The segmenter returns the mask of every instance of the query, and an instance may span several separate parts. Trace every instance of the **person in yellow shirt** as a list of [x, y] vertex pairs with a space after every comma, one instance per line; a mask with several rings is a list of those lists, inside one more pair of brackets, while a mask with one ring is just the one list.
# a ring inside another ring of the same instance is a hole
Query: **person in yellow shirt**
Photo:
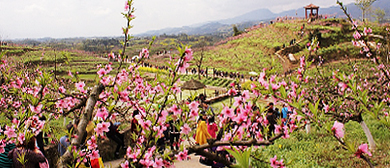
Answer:
[[94, 136], [94, 132], [95, 124], [93, 121], [89, 121], [87, 125], [85, 130], [86, 134], [84, 134], [84, 136], [82, 138], [82, 143], [86, 142], [90, 139], [93, 134]]
[[93, 121], [89, 121], [88, 125], [87, 123], [86, 132], [87, 132], [86, 141], [91, 138], [92, 134], [93, 136], [95, 132], [94, 133], [95, 123]]
[[211, 138], [211, 136], [208, 132], [207, 126], [206, 122], [207, 116], [203, 110], [200, 114], [200, 118], [199, 118], [197, 127], [196, 131], [196, 135], [195, 140], [198, 145], [202, 145], [206, 143], [207, 143], [207, 139]]

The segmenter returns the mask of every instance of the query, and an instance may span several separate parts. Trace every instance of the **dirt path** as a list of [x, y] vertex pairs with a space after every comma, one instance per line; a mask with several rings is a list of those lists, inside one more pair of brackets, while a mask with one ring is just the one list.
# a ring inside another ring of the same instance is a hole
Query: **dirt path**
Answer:
[[[194, 154], [190, 154], [192, 155], [189, 155], [190, 159], [185, 161], [175, 161], [174, 166], [177, 168], [206, 168], [211, 166], [206, 166], [199, 163], [199, 160], [200, 156], [195, 156]], [[120, 167], [120, 164], [125, 160], [123, 159], [120, 159], [116, 160], [105, 162], [104, 163], [105, 168], [116, 168]], [[184, 140], [183, 145], [188, 146], [189, 144], [189, 142]], [[192, 139], [191, 137], [191, 141], [194, 141], [193, 137]]]
[[208, 168], [206, 167], [210, 168], [210, 166], [206, 166], [199, 163], [199, 158], [200, 158], [199, 156], [191, 155], [190, 156], [191, 159], [186, 161], [178, 161], [174, 163], [176, 164], [174, 164], [176, 168]]
[[[208, 168], [211, 166], [206, 166], [199, 163], [199, 156], [196, 156], [192, 154], [191, 156], [190, 154], [190, 159], [186, 161], [176, 161], [174, 164], [176, 168]], [[107, 168], [116, 168], [120, 167], [120, 164], [125, 160], [123, 159], [117, 159], [119, 160], [107, 161], [109, 162], [104, 162], [104, 167]]]

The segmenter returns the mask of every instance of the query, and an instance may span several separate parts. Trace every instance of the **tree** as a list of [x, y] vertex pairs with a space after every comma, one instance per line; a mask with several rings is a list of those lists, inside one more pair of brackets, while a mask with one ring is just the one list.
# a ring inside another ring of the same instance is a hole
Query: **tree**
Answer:
[[374, 10], [373, 15], [374, 13], [374, 17], [376, 21], [376, 22], [381, 23], [385, 22], [384, 21], [384, 18], [386, 14], [385, 11], [385, 10], [378, 8]]
[[[201, 72], [200, 74], [201, 69], [204, 59], [206, 59], [205, 50], [206, 52], [207, 46], [208, 43], [202, 38], [197, 45], [198, 45], [199, 49], [197, 53], [199, 53], [194, 56], [194, 61], [197, 68], [198, 76], [199, 81], [201, 78]], [[207, 76], [207, 72], [205, 72], [206, 74]]]
[[233, 36], [236, 36], [242, 34], [243, 32], [239, 30], [235, 24], [233, 24]]
[[362, 13], [362, 20], [363, 22], [367, 21], [365, 19], [366, 13], [370, 10], [371, 6], [376, 0], [355, 0], [355, 5], [359, 7], [361, 9]]

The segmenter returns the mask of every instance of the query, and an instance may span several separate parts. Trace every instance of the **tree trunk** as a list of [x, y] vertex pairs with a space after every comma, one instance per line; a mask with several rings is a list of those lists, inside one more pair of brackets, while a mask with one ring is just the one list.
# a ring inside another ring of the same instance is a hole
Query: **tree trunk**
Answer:
[[359, 121], [359, 123], [361, 126], [367, 138], [369, 145], [369, 149], [373, 151], [374, 150], [376, 149], [376, 145], [372, 135], [369, 129], [363, 119], [360, 123]]
[[198, 69], [198, 79], [201, 80], [201, 73], [200, 75], [201, 66], [199, 64]]
[[[85, 111], [84, 112], [77, 127], [77, 134], [78, 138], [73, 138], [72, 141], [71, 146], [75, 146], [78, 148], [85, 142], [81, 142], [84, 136], [86, 136], [86, 130], [85, 132], [88, 123], [92, 120], [92, 117], [93, 111], [99, 96], [101, 94], [105, 87], [101, 84], [98, 85], [95, 85], [95, 86], [92, 90], [86, 103]], [[73, 157], [71, 152], [67, 151], [66, 152], [62, 157], [61, 156], [57, 164], [57, 168], [68, 168], [68, 165], [72, 165]]]

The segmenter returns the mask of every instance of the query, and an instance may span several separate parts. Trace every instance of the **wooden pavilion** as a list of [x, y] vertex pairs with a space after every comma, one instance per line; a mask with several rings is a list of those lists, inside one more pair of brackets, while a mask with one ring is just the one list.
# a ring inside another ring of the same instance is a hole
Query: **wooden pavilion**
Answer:
[[[310, 4], [304, 7], [305, 9], [305, 17], [306, 19], [311, 18], [317, 18], [319, 17], [318, 12], [319, 14], [319, 6], [317, 6], [313, 4]], [[308, 11], [310, 11], [309, 15], [308, 12]]]
[[[204, 95], [206, 95], [206, 90], [204, 90], [208, 87], [207, 86], [199, 81], [194, 79], [190, 79], [192, 80], [187, 81], [181, 86], [181, 90], [195, 90], [202, 89], [203, 87], [204, 91]], [[182, 99], [182, 92], [180, 92], [180, 99]]]

